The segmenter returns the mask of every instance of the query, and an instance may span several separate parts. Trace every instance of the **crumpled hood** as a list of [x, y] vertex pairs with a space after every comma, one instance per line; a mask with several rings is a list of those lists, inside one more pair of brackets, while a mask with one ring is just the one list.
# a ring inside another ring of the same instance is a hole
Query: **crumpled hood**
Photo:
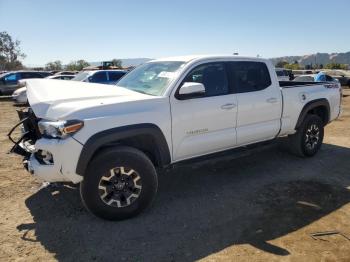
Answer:
[[97, 107], [104, 107], [107, 105], [132, 101], [148, 99], [152, 98], [152, 96], [147, 95], [136, 92], [117, 86], [64, 80], [42, 79], [32, 79], [26, 80], [27, 94], [28, 100], [31, 107], [37, 117], [52, 120], [64, 119], [76, 112], [87, 111], [91, 112], [98, 111]]

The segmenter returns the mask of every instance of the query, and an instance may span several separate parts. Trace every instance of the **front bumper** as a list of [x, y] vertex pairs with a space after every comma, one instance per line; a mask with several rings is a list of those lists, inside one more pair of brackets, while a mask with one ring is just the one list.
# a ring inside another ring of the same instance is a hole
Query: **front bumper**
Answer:
[[[34, 144], [29, 157], [24, 161], [27, 165], [28, 171], [36, 177], [43, 181], [50, 182], [69, 182], [78, 183], [82, 181], [83, 177], [75, 173], [76, 167], [80, 153], [82, 149], [82, 145], [72, 138], [70, 137], [62, 140], [56, 139], [50, 139], [42, 138], [36, 141], [36, 143]], [[52, 163], [46, 163], [39, 157], [37, 153], [41, 151], [44, 152], [49, 152], [52, 156]]]
[[[10, 152], [24, 156], [24, 165], [27, 170], [36, 177], [43, 181], [50, 182], [69, 182], [78, 183], [82, 181], [83, 177], [75, 173], [76, 167], [82, 148], [81, 144], [71, 137], [64, 139], [49, 139], [40, 137], [40, 133], [38, 133], [37, 126], [38, 119], [37, 119], [26, 112], [19, 112], [19, 116], [21, 120], [9, 133], [9, 138], [14, 144]], [[17, 141], [11, 137], [15, 128], [22, 126], [22, 136]], [[40, 156], [42, 152], [49, 153], [53, 161], [48, 161]]]

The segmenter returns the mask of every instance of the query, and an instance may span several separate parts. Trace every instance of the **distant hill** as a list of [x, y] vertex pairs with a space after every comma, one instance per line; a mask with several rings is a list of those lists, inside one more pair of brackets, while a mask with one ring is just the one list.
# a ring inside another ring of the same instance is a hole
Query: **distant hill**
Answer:
[[287, 56], [275, 58], [271, 58], [270, 60], [275, 64], [280, 61], [286, 61], [289, 63], [293, 63], [294, 61], [298, 61], [298, 63], [304, 66], [306, 65], [315, 64], [321, 64], [325, 65], [331, 63], [335, 63], [346, 64], [350, 65], [350, 52], [345, 52], [347, 53], [319, 53], [301, 56]]
[[[133, 66], [137, 66], [144, 63], [149, 61], [153, 59], [147, 58], [130, 58], [128, 59], [120, 59], [122, 62], [122, 66], [125, 67]], [[100, 65], [102, 61], [100, 62], [89, 62], [90, 65], [95, 66]], [[111, 58], [110, 60], [112, 60]]]

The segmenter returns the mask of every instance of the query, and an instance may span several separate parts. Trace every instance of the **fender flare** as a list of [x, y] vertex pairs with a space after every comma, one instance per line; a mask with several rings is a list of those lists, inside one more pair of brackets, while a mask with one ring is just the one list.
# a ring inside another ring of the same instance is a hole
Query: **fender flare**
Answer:
[[150, 135], [153, 139], [156, 145], [157, 151], [157, 158], [160, 163], [160, 166], [165, 166], [170, 164], [171, 160], [170, 151], [166, 140], [162, 132], [159, 127], [153, 124], [144, 123], [146, 124], [138, 124], [119, 127], [105, 130], [95, 134], [89, 138], [83, 146], [83, 148], [80, 154], [76, 169], [76, 173], [80, 175], [84, 176], [85, 171], [90, 161], [95, 153], [104, 146], [122, 139], [134, 137], [140, 135]]
[[295, 129], [297, 129], [300, 127], [308, 112], [313, 109], [320, 106], [325, 106], [327, 111], [327, 115], [325, 123], [326, 125], [329, 121], [330, 117], [330, 108], [328, 100], [324, 98], [320, 98], [322, 99], [318, 99], [311, 101], [304, 105], [304, 106], [299, 116], [298, 120], [296, 124]]

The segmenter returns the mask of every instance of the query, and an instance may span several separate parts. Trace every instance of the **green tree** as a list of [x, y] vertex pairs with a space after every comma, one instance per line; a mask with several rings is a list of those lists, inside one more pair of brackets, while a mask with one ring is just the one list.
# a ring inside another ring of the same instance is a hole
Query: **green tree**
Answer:
[[275, 66], [277, 68], [284, 68], [287, 63], [288, 65], [288, 62], [286, 61], [281, 61], [283, 60], [279, 61], [278, 61]]
[[335, 63], [328, 63], [330, 64], [326, 64], [325, 67], [327, 69], [341, 69], [345, 70], [349, 67], [345, 64]]
[[292, 70], [296, 70], [300, 69], [300, 67], [298, 63], [294, 63], [292, 64], [286, 64], [285, 63], [284, 68]]
[[61, 71], [62, 69], [62, 62], [59, 60], [55, 60], [57, 61], [50, 62], [45, 65], [45, 69], [48, 70], [56, 70]]
[[89, 63], [84, 60], [80, 59], [82, 60], [73, 61], [66, 65], [66, 70], [73, 71], [80, 71], [84, 68], [90, 65]]
[[112, 61], [113, 65], [117, 67], [122, 68], [122, 61], [119, 59], [113, 59]]
[[0, 33], [0, 69], [11, 70], [24, 68], [20, 60], [21, 59], [25, 58], [25, 54], [21, 52], [20, 45], [20, 41], [18, 40], [13, 40], [11, 36], [5, 31], [1, 32]]

